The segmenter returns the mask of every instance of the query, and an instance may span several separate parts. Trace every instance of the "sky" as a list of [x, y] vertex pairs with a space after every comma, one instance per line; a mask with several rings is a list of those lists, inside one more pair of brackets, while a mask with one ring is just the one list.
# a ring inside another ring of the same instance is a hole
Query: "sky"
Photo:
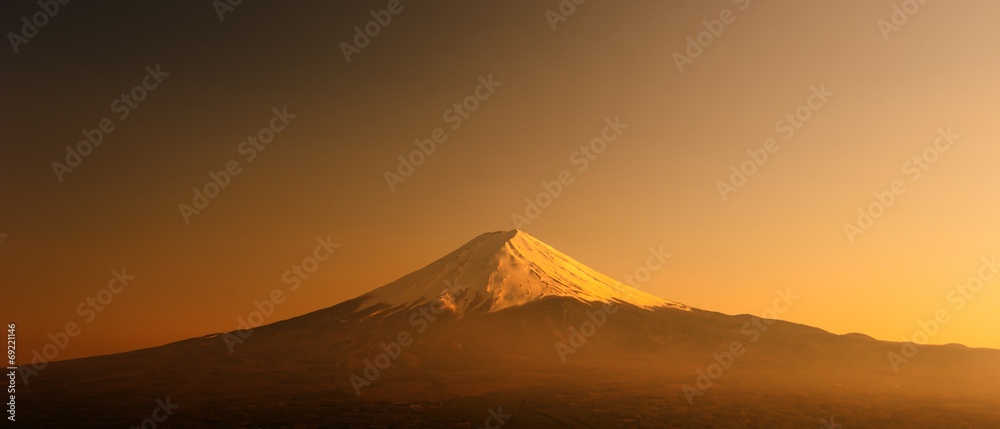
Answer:
[[[731, 314], [762, 314], [783, 290], [800, 297], [780, 318], [838, 333], [858, 332], [896, 342], [925, 331], [928, 343], [1000, 348], [999, 226], [997, 220], [1000, 96], [999, 3], [984, 1], [911, 3], [899, 1], [588, 1], [571, 9], [569, 1], [309, 2], [155, 2], [69, 2], [30, 26], [22, 20], [44, 12], [36, 1], [6, 2], [0, 23], [7, 36], [0, 73], [4, 138], [0, 146], [0, 315], [16, 326], [19, 355], [28, 360], [48, 345], [50, 361], [121, 352], [234, 329], [278, 289], [285, 293], [263, 319], [266, 324], [338, 304], [427, 265], [484, 232], [518, 228], [612, 278], [623, 279], [644, 267], [652, 246], [673, 255], [639, 285], [644, 292], [699, 308]], [[948, 322], [929, 323], [942, 310]]]

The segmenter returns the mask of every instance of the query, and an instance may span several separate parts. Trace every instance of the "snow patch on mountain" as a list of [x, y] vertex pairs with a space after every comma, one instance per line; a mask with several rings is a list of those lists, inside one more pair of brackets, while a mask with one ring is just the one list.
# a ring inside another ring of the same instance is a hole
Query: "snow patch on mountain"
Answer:
[[392, 307], [421, 305], [436, 300], [444, 300], [439, 304], [461, 314], [471, 310], [491, 312], [532, 302], [548, 296], [570, 297], [584, 302], [627, 303], [643, 308], [670, 307], [688, 310], [687, 306], [659, 298], [614, 280], [580, 263], [522, 231], [513, 230], [482, 234], [455, 251], [423, 268], [369, 293], [361, 309], [384, 303]]

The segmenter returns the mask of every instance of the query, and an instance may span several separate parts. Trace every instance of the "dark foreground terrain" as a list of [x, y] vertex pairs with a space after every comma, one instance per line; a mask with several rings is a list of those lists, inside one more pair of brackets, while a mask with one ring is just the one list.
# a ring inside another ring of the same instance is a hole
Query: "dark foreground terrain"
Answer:
[[[230, 354], [222, 335], [188, 340], [156, 348], [107, 356], [52, 363], [21, 389], [19, 423], [22, 427], [131, 427], [150, 417], [158, 399], [167, 399], [178, 407], [155, 427], [308, 428], [388, 427], [393, 428], [498, 428], [493, 413], [505, 420], [503, 427], [636, 428], [855, 428], [1000, 428], [1000, 351], [952, 346], [925, 346], [895, 373], [886, 355], [901, 350], [898, 343], [880, 342], [859, 334], [837, 336], [815, 328], [783, 322], [768, 323], [766, 332], [757, 329], [752, 317], [664, 308], [651, 311], [622, 305], [576, 352], [561, 360], [554, 343], [565, 342], [600, 307], [562, 298], [547, 299], [494, 313], [468, 314], [461, 319], [446, 311], [425, 325], [410, 323], [416, 309], [358, 308], [358, 300], [257, 329]], [[364, 377], [365, 365], [383, 352], [379, 344], [393, 342], [404, 330], [414, 341], [357, 395], [350, 376]], [[696, 388], [699, 375], [716, 363], [715, 353], [730, 367], [711, 369], [717, 378], [697, 394], [685, 393], [682, 386]], [[735, 340], [747, 351], [729, 361], [725, 354]]]

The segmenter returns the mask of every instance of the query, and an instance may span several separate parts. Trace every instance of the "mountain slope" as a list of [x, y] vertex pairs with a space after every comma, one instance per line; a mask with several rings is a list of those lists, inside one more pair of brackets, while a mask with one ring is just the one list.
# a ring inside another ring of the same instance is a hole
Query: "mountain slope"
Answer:
[[[414, 427], [478, 427], [486, 410], [500, 406], [514, 416], [510, 427], [820, 427], [818, 418], [833, 415], [846, 427], [1000, 427], [1000, 350], [970, 349], [960, 346], [921, 346], [897, 374], [886, 354], [899, 352], [901, 345], [860, 335], [837, 335], [809, 326], [695, 309], [644, 294], [601, 275], [520, 231], [484, 234], [437, 261], [372, 292], [319, 311], [256, 328], [233, 350], [225, 341], [240, 332], [213, 335], [126, 353], [52, 363], [19, 392], [19, 418], [33, 423], [26, 427], [83, 427], [80, 422], [98, 422], [89, 427], [131, 426], [146, 418], [155, 399], [168, 397], [180, 407], [167, 424], [178, 427]], [[745, 352], [729, 356], [736, 342]], [[887, 416], [905, 416], [909, 426]]]

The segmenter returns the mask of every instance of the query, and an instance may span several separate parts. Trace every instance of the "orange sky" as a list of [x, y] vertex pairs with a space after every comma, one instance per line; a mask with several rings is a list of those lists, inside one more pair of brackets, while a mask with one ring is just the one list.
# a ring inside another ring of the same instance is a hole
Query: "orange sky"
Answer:
[[[514, 229], [511, 216], [567, 169], [573, 181], [523, 230], [600, 272], [621, 279], [644, 263], [649, 246], [662, 246], [674, 256], [642, 286], [646, 292], [703, 309], [756, 314], [769, 307], [776, 289], [789, 288], [801, 298], [782, 318], [839, 333], [858, 332], [897, 342], [944, 307], [953, 317], [930, 341], [1000, 348], [1000, 278], [987, 282], [959, 310], [948, 294], [980, 272], [981, 258], [1000, 254], [1000, 226], [996, 224], [1000, 118], [1000, 35], [994, 22], [1000, 5], [986, 1], [927, 3], [885, 40], [877, 23], [893, 14], [893, 2], [749, 2], [709, 2], [586, 2], [552, 29], [545, 13], [558, 2], [403, 2], [403, 9], [348, 65], [340, 48], [384, 1], [351, 6], [242, 4], [221, 22], [209, 6], [128, 4], [118, 8], [72, 3], [0, 66], [7, 136], [0, 148], [0, 234], [3, 319], [18, 323], [20, 356], [28, 357], [69, 321], [82, 326], [56, 360], [124, 351], [237, 328], [235, 321], [282, 283], [283, 273], [313, 253], [319, 236], [341, 245], [266, 321], [271, 322], [334, 305], [420, 268], [485, 231]], [[104, 117], [115, 118], [115, 130], [60, 183], [50, 165]], [[240, 173], [188, 225], [177, 208], [233, 159]], [[384, 175], [439, 127], [448, 138], [392, 192]], [[108, 105], [158, 64], [170, 74], [123, 120]], [[843, 227], [899, 179], [906, 188], [864, 234], [850, 241]], [[735, 18], [680, 74], [673, 56], [728, 7]], [[743, 186], [723, 199], [717, 187], [771, 137], [779, 147]], [[136, 278], [87, 324], [77, 305], [98, 294], [120, 267]], [[284, 107], [295, 116], [251, 162], [239, 146]], [[471, 95], [490, 74], [500, 85], [455, 129], [448, 108]], [[910, 159], [933, 147], [940, 127], [961, 135], [915, 180]], [[834, 93], [816, 110], [791, 134], [779, 121], [809, 102], [813, 87]], [[581, 151], [616, 117], [629, 128], [584, 164]], [[4, 15], [0, 25], [15, 32], [36, 6], [28, 3]]]

